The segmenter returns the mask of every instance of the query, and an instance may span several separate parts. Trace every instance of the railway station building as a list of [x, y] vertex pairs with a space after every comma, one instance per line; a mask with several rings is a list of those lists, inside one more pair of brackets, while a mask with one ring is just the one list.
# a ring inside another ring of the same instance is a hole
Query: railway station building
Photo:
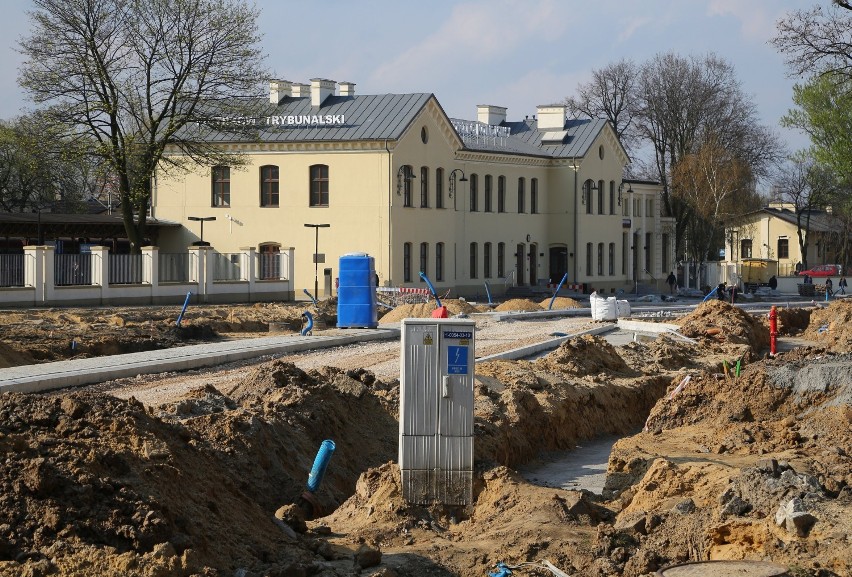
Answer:
[[241, 119], [257, 126], [257, 138], [238, 138], [213, 131], [208, 137], [225, 150], [245, 156], [244, 165], [203, 167], [181, 174], [160, 172], [156, 178], [150, 216], [184, 225], [159, 236], [160, 251], [177, 252], [201, 241], [223, 255], [249, 250], [259, 255], [292, 254], [293, 292], [313, 287], [318, 275], [319, 297], [333, 295], [339, 256], [365, 252], [374, 258], [381, 286], [425, 288], [419, 273], [424, 272], [439, 292], [462, 296], [485, 295], [485, 283], [498, 296], [514, 286], [531, 287], [557, 284], [567, 273], [567, 284], [575, 289], [630, 292], [636, 284], [660, 283], [673, 267], [674, 221], [661, 217], [659, 183], [621, 179], [629, 160], [611, 125], [604, 119], [569, 119], [564, 104], [538, 106], [535, 114], [512, 120], [504, 106], [478, 105], [469, 119], [450, 119], [433, 93], [356, 95], [355, 84], [316, 78], [305, 84], [280, 80], [270, 82], [269, 99], [258, 118]]

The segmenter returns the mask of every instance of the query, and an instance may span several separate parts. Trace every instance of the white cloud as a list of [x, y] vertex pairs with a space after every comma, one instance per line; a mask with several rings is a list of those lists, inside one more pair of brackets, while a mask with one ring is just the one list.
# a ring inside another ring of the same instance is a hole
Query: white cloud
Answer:
[[655, 20], [648, 16], [642, 16], [630, 19], [627, 23], [622, 26], [624, 28], [618, 37], [618, 42], [621, 43], [628, 40], [639, 30]]
[[710, 16], [732, 16], [740, 21], [740, 32], [746, 40], [765, 42], [775, 34], [775, 25], [784, 10], [777, 7], [771, 0], [768, 4], [765, 0], [710, 0], [706, 13]]

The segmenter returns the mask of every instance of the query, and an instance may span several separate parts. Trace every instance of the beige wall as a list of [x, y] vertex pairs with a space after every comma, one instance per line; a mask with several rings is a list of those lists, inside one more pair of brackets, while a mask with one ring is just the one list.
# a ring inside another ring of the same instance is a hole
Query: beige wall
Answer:
[[[315, 231], [304, 223], [328, 223], [331, 227], [319, 230], [319, 252], [325, 254], [325, 263], [318, 265], [320, 292], [323, 296], [323, 268], [331, 268], [333, 278], [338, 276], [338, 257], [349, 252], [366, 252], [375, 258], [381, 285], [426, 287], [419, 277], [421, 242], [429, 245], [427, 274], [439, 291], [454, 289], [454, 294], [483, 295], [486, 280], [495, 294], [503, 292], [506, 279], [498, 277], [497, 255], [499, 242], [505, 244], [504, 276], [511, 280], [517, 245], [524, 245], [523, 268], [517, 272], [523, 283], [550, 278], [550, 247], [562, 248], [575, 256], [568, 259], [569, 282], [591, 282], [597, 287], [619, 288], [629, 286], [631, 276], [622, 274], [622, 206], [609, 215], [609, 181], [618, 187], [626, 158], [608, 128], [590, 149], [590, 158], [571, 160], [466, 151], [435, 101], [430, 102], [397, 142], [356, 142], [317, 144], [275, 144], [245, 145], [248, 165], [231, 171], [231, 206], [211, 208], [211, 172], [209, 166], [182, 176], [159, 175], [154, 198], [154, 217], [181, 223], [185, 228], [161, 241], [161, 252], [181, 252], [199, 237], [200, 223], [187, 221], [188, 216], [217, 216], [217, 221], [204, 223], [204, 239], [222, 254], [270, 242], [295, 248], [295, 292], [313, 288]], [[575, 163], [579, 185], [587, 178], [606, 181], [606, 214], [575, 213]], [[614, 276], [605, 264], [603, 276], [598, 276], [596, 265], [590, 278], [585, 275], [585, 242], [616, 244]], [[314, 164], [329, 165], [330, 207], [309, 208], [309, 167]], [[279, 165], [279, 207], [259, 208], [259, 167], [266, 164]], [[449, 197], [449, 175], [454, 168], [461, 168], [468, 179], [475, 173], [479, 180], [479, 211], [470, 212], [470, 181], [456, 183], [456, 198]], [[398, 193], [398, 171], [404, 164], [413, 166], [412, 207], [403, 206], [403, 195]], [[411, 282], [403, 282], [403, 243], [412, 243]], [[428, 169], [429, 207], [420, 208], [421, 166]], [[443, 167], [444, 209], [435, 208], [436, 171]], [[444, 243], [444, 278], [438, 282], [435, 273], [436, 243]], [[506, 177], [506, 213], [497, 213], [499, 176]], [[493, 177], [492, 212], [484, 212], [485, 175]], [[518, 178], [525, 179], [525, 213], [517, 214]], [[538, 180], [538, 214], [531, 214], [530, 192], [532, 179]], [[478, 253], [476, 278], [470, 278], [470, 243], [477, 243]], [[484, 275], [484, 243], [492, 243], [490, 278]], [[528, 258], [531, 244], [536, 246], [534, 258]], [[424, 127], [429, 138], [425, 144], [421, 138]], [[598, 156], [599, 145], [604, 147], [604, 159]]]

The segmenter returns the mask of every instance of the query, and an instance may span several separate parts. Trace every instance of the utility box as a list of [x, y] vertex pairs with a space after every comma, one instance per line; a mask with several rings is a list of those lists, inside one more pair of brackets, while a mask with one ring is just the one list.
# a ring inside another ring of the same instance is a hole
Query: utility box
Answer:
[[410, 503], [419, 504], [472, 505], [473, 473], [475, 322], [470, 320], [448, 319], [412, 319], [403, 319], [401, 329], [399, 457], [403, 498]]

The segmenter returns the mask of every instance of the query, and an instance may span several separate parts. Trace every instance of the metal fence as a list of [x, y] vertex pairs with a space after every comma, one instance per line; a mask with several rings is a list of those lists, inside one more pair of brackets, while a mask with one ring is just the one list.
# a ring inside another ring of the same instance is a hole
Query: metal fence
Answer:
[[281, 253], [257, 253], [258, 263], [258, 267], [259, 279], [266, 280], [277, 279], [281, 279]]
[[24, 286], [24, 254], [0, 254], [0, 286], [9, 287], [20, 287]]
[[242, 257], [242, 253], [218, 253], [214, 255], [213, 278], [214, 281], [230, 281], [241, 280], [241, 274], [240, 265]]
[[79, 286], [92, 284], [92, 253], [86, 253], [82, 254], [55, 254], [54, 266], [55, 286]]
[[166, 283], [170, 282], [181, 283], [185, 283], [189, 282], [190, 278], [189, 272], [191, 255], [188, 253], [159, 253], [159, 281]]
[[143, 258], [141, 254], [109, 254], [108, 264], [109, 284], [142, 284]]

